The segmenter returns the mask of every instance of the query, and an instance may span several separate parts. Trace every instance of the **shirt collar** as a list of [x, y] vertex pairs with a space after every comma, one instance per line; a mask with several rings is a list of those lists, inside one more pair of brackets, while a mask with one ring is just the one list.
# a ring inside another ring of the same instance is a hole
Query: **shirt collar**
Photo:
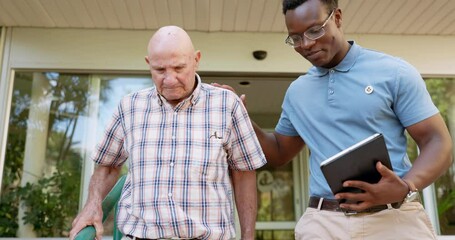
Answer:
[[352, 68], [356, 61], [360, 52], [360, 46], [358, 45], [353, 41], [349, 41], [347, 42], [351, 45], [346, 55], [340, 63], [336, 66], [330, 69], [329, 68], [319, 67], [313, 67], [310, 71], [314, 73], [314, 74], [318, 76], [322, 76], [326, 75], [329, 71], [329, 70], [334, 69], [335, 71], [342, 72], [347, 72]]
[[191, 96], [189, 97], [192, 105], [195, 105], [199, 99], [200, 97], [200, 95], [202, 84], [200, 76], [196, 73], [196, 81], [197, 85], [193, 92]]
[[[192, 106], [196, 104], [200, 97], [201, 85], [201, 80], [200, 76], [196, 73], [195, 77], [196, 81], [196, 87], [193, 91], [191, 95], [178, 104], [177, 105], [176, 107], [185, 104], [189, 101], [190, 102]], [[158, 103], [161, 107], [163, 104], [163, 102], [166, 102], [166, 100], [161, 94], [160, 95], [156, 89], [155, 88], [158, 99]]]

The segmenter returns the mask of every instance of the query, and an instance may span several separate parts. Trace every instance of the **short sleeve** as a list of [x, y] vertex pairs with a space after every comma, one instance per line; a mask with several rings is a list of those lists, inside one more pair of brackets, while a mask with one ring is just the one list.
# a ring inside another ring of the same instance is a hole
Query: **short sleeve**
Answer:
[[282, 112], [280, 116], [280, 118], [275, 129], [276, 132], [283, 135], [290, 136], [297, 136], [299, 135], [297, 131], [292, 123], [291, 118], [291, 116], [293, 113], [292, 107], [293, 108], [292, 104], [290, 100], [290, 88], [289, 88], [286, 93], [282, 106]]
[[101, 140], [97, 145], [95, 150], [92, 156], [92, 159], [95, 163], [106, 166], [115, 166], [115, 167], [123, 165], [128, 157], [128, 155], [124, 148], [124, 143], [125, 133], [122, 125], [123, 119], [121, 103], [118, 107], [113, 114], [112, 118], [108, 125], [106, 126], [103, 138]]
[[421, 76], [415, 68], [408, 63], [402, 60], [399, 60], [399, 66], [397, 70], [397, 80], [395, 90], [395, 100], [393, 106], [396, 114], [403, 126], [407, 127], [432, 116], [439, 112], [438, 110], [432, 101], [431, 97], [426, 88], [425, 83]]
[[231, 146], [228, 155], [228, 161], [231, 167], [236, 170], [254, 170], [266, 164], [266, 159], [253, 128], [247, 112], [245, 108], [238, 98], [236, 98], [232, 110], [232, 124], [230, 138]]

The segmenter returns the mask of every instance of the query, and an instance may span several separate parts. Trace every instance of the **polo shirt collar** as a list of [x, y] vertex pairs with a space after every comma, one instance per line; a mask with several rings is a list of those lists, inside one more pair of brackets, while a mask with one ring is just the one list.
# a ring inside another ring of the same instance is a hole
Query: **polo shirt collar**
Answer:
[[314, 72], [317, 76], [322, 76], [326, 75], [329, 71], [329, 70], [334, 69], [335, 71], [342, 72], [347, 72], [352, 68], [356, 61], [360, 52], [361, 47], [358, 45], [353, 41], [348, 41], [348, 42], [351, 46], [346, 55], [340, 63], [336, 66], [330, 69], [322, 67], [316, 67], [316, 66], [313, 68]]

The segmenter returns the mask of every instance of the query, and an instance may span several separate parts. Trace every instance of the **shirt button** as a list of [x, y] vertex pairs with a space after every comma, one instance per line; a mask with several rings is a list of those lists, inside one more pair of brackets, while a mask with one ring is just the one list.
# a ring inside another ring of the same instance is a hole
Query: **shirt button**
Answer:
[[330, 82], [333, 83], [334, 83], [334, 79], [330, 79]]
[[174, 163], [171, 162], [170, 165], [172, 168], [174, 165]]
[[175, 139], [177, 137], [173, 136], [172, 135], [172, 139]]
[[332, 68], [330, 71], [330, 73], [334, 73], [335, 72]]
[[329, 91], [330, 96], [331, 95], [335, 94], [334, 93], [334, 92], [331, 88]]
[[172, 197], [173, 194], [172, 193], [168, 193], [168, 197]]

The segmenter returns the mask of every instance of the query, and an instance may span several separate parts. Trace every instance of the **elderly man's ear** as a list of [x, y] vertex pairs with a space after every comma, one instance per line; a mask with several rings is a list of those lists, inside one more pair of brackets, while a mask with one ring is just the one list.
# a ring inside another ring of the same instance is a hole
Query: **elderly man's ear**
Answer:
[[144, 57], [147, 64], [150, 64], [149, 58], [150, 57], [146, 56]]
[[201, 58], [201, 53], [198, 49], [195, 53], [196, 69], [198, 69], [200, 60]]

